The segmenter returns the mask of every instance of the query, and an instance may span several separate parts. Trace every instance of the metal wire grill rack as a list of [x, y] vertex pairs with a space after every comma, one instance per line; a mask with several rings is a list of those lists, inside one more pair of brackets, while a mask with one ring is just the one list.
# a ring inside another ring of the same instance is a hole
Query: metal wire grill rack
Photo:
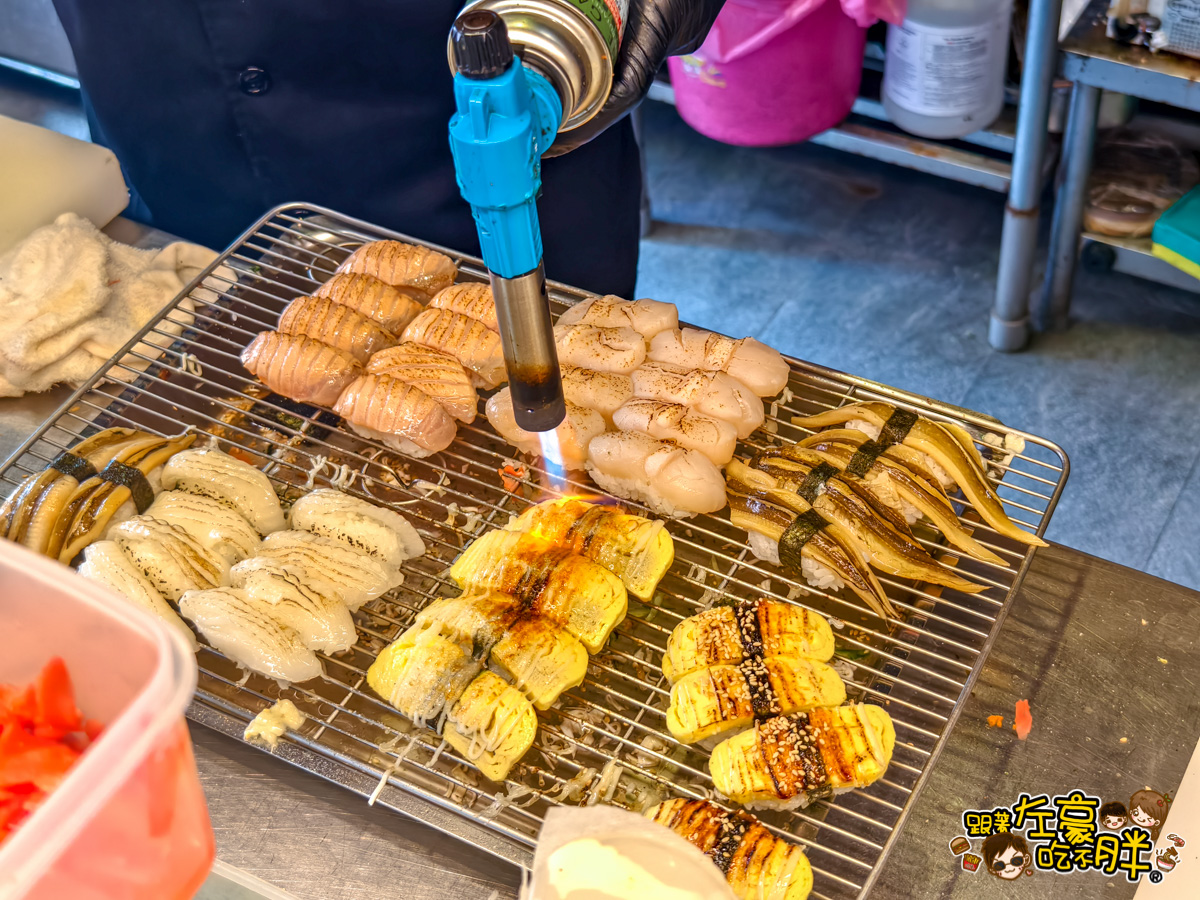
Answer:
[[[339, 428], [334, 414], [273, 396], [243, 371], [237, 355], [256, 333], [273, 327], [285, 304], [327, 279], [350, 250], [367, 240], [405, 237], [317, 208], [290, 204], [266, 215], [18, 451], [0, 472], [5, 492], [89, 433], [118, 424], [168, 435], [189, 428], [216, 436], [222, 446], [267, 469], [285, 499], [327, 483], [401, 510], [425, 537], [429, 553], [405, 564], [405, 584], [356, 613], [359, 641], [351, 650], [324, 658], [325, 677], [291, 687], [242, 671], [210, 647], [199, 650], [200, 682], [191, 717], [235, 735], [260, 710], [283, 696], [295, 702], [308, 719], [277, 751], [283, 758], [516, 862], [528, 862], [543, 815], [554, 804], [608, 800], [638, 811], [669, 796], [711, 797], [706, 752], [674, 741], [664, 723], [669, 691], [659, 665], [666, 639], [677, 622], [724, 598], [771, 597], [805, 606], [832, 618], [837, 638], [837, 665], [847, 683], [849, 700], [885, 705], [896, 725], [897, 745], [887, 776], [874, 785], [798, 811], [759, 815], [775, 832], [804, 844], [814, 870], [814, 898], [856, 897], [868, 892], [957, 716], [1026, 570], [1032, 551], [986, 527], [965, 501], [956, 501], [963, 524], [1010, 565], [1006, 568], [951, 554], [935, 531], [916, 529], [928, 550], [989, 588], [976, 596], [880, 576], [901, 617], [885, 621], [866, 610], [847, 592], [818, 591], [755, 559], [725, 513], [669, 522], [677, 557], [651, 605], [631, 600], [629, 616], [590, 665], [587, 679], [540, 719], [537, 741], [505, 785], [490, 784], [431, 731], [416, 727], [366, 688], [365, 672], [379, 650], [404, 630], [420, 607], [455, 590], [443, 573], [465, 545], [546, 495], [547, 475], [527, 459], [528, 476], [517, 491], [504, 490], [498, 470], [517, 455], [481, 418], [460, 430], [450, 448], [425, 460], [406, 459]], [[741, 457], [771, 442], [799, 440], [805, 433], [789, 419], [855, 401], [877, 399], [962, 425], [977, 436], [1010, 517], [1032, 532], [1043, 533], [1066, 480], [1068, 460], [1056, 445], [970, 412], [800, 361], [789, 360], [793, 371], [787, 391], [770, 406], [768, 422], [738, 448]], [[590, 295], [557, 283], [550, 288], [555, 313]], [[464, 280], [486, 278], [481, 261], [437, 247], [457, 260]], [[558, 492], [597, 494], [591, 483], [569, 481]]]

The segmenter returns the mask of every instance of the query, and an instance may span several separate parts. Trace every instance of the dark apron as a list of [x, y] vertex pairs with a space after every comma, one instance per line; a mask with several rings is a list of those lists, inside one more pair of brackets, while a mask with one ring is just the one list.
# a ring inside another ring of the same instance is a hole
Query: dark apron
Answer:
[[[455, 183], [446, 127], [453, 108], [452, 83], [445, 56], [446, 34], [462, 2], [454, 0], [54, 0], [77, 59], [95, 139], [115, 150], [138, 202], [130, 209], [161, 229], [221, 249], [272, 206], [293, 201], [312, 202], [449, 247], [479, 253], [475, 227]], [[641, 177], [638, 151], [627, 119], [586, 146], [566, 156], [545, 161], [543, 195], [539, 204], [548, 277], [597, 291], [632, 296], [636, 272]]]

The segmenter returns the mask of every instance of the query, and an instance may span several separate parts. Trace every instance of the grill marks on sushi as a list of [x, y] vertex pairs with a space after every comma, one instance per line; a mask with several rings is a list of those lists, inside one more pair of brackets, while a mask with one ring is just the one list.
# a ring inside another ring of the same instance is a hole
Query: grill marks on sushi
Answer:
[[241, 590], [222, 588], [187, 592], [180, 601], [180, 613], [195, 624], [207, 641], [217, 650], [244, 667], [284, 681], [299, 683], [323, 675], [321, 663], [312, 650], [306, 647], [298, 633], [276, 620], [271, 605], [250, 598]]
[[395, 344], [395, 337], [375, 323], [346, 306], [339, 304], [328, 298], [314, 297], [301, 297], [292, 301], [280, 316], [277, 331], [284, 334], [304, 335], [353, 356], [360, 364], [365, 363], [372, 354]]
[[759, 396], [735, 378], [724, 372], [689, 369], [663, 362], [648, 361], [638, 368], [630, 376], [634, 396], [640, 399], [665, 401], [689, 407], [697, 412], [728, 423], [735, 427], [738, 439], [744, 439], [762, 424], [765, 418], [765, 408]]
[[981, 457], [966, 433], [957, 428], [950, 429], [917, 414], [882, 403], [869, 402], [843, 406], [815, 416], [793, 418], [793, 423], [808, 428], [819, 428], [829, 425], [839, 425], [861, 420], [881, 429], [879, 442], [885, 446], [901, 444], [926, 454], [947, 472], [983, 519], [998, 532], [1016, 541], [1033, 546], [1047, 546], [1044, 541], [1020, 528], [1007, 517], [1001, 501], [989, 483]]
[[263, 542], [258, 555], [235, 566], [233, 576], [235, 580], [241, 578], [241, 572], [268, 561], [293, 569], [304, 582], [325, 596], [336, 597], [353, 610], [399, 585], [403, 579], [396, 567], [335, 540], [304, 531], [279, 531], [268, 536]]
[[568, 403], [598, 412], [604, 419], [607, 425], [611, 426], [613, 413], [623, 404], [634, 397], [633, 386], [630, 376], [567, 365], [562, 365], [561, 372], [564, 396]]
[[536, 733], [537, 717], [529, 701], [518, 691], [492, 672], [484, 671], [472, 681], [452, 709], [443, 730], [444, 739], [487, 778], [495, 782], [503, 781], [514, 766], [532, 745]]
[[[583, 470], [586, 461], [589, 442], [605, 430], [605, 421], [599, 412], [581, 407], [567, 400], [565, 419], [555, 430], [557, 447], [562, 459], [551, 459], [552, 463], [574, 470]], [[488, 421], [507, 442], [523, 452], [538, 456], [542, 455], [541, 434], [525, 431], [516, 424], [509, 388], [505, 387], [488, 399], [485, 408]]]
[[480, 321], [490, 330], [498, 332], [498, 325], [496, 307], [490, 286], [484, 283], [474, 282], [466, 282], [448, 286], [437, 293], [429, 302], [428, 307], [449, 310]]
[[234, 587], [241, 590], [250, 601], [260, 605], [280, 624], [295, 631], [307, 648], [328, 653], [343, 651], [354, 645], [357, 639], [355, 627], [348, 608], [338, 598], [328, 596], [310, 586], [304, 578], [281, 564], [268, 560], [256, 560], [252, 565], [235, 567], [231, 574]]
[[198, 645], [192, 631], [168, 603], [161, 593], [129, 558], [115, 541], [98, 541], [84, 550], [84, 560], [78, 568], [79, 575], [110, 588], [131, 603], [172, 626], [182, 635], [193, 650], [197, 649]]
[[557, 324], [554, 329], [556, 345], [560, 364], [576, 366], [601, 371], [627, 375], [643, 363], [646, 358], [646, 340], [641, 334], [629, 327], [604, 327], [586, 324], [565, 325]]
[[142, 515], [127, 520], [115, 526], [109, 533], [109, 540], [115, 541], [137, 568], [141, 570], [152, 585], [167, 599], [177, 602], [188, 591], [210, 589], [228, 583], [228, 569], [185, 531], [173, 525], [148, 515]]
[[342, 273], [334, 275], [313, 292], [313, 297], [326, 298], [348, 308], [372, 321], [391, 334], [398, 334], [423, 308], [420, 301], [424, 295], [423, 291], [393, 286], [369, 275], [358, 273]]
[[461, 363], [453, 355], [413, 343], [404, 343], [375, 354], [367, 363], [366, 374], [384, 375], [394, 378], [422, 391], [436, 401], [455, 419], [467, 423], [474, 422], [477, 408], [477, 394], [470, 375]]
[[202, 448], [183, 451], [174, 455], [164, 467], [162, 475], [162, 487], [167, 490], [176, 490], [207, 497], [228, 505], [245, 517], [262, 536], [285, 527], [284, 516], [277, 496], [267, 477], [258, 469], [215, 448]]
[[594, 481], [603, 489], [616, 495], [637, 500], [659, 514], [682, 517], [719, 511], [725, 504], [724, 479], [716, 465], [704, 454], [634, 432], [609, 432], [595, 436], [589, 444], [587, 468]]
[[665, 401], [637, 399], [628, 402], [613, 413], [613, 422], [619, 430], [630, 432], [640, 432], [660, 440], [671, 441], [683, 448], [701, 453], [719, 467], [733, 459], [737, 438], [736, 430], [733, 425], [692, 410], [688, 407]]
[[400, 341], [419, 344], [454, 356], [472, 375], [472, 381], [476, 386], [487, 389], [495, 388], [507, 379], [500, 336], [477, 319], [445, 309], [425, 309], [404, 330]]
[[351, 383], [336, 402], [334, 410], [346, 420], [355, 432], [367, 438], [381, 441], [385, 446], [407, 455], [422, 458], [446, 448], [452, 441], [456, 433], [454, 421], [444, 408], [425, 392], [404, 382], [386, 375], [366, 375]]
[[573, 498], [545, 501], [527, 510], [506, 526], [509, 531], [526, 532], [598, 563], [617, 575], [630, 593], [648, 602], [674, 559], [674, 543], [663, 522], [629, 514], [611, 506], [597, 504]]
[[781, 601], [759, 598], [742, 601], [733, 606], [718, 606], [683, 620], [675, 628], [668, 639], [662, 662], [663, 673], [672, 683], [697, 670], [719, 665], [738, 665], [756, 654], [766, 657], [783, 656], [827, 662], [834, 654], [834, 636], [827, 620], [813, 612]]
[[290, 512], [290, 527], [335, 540], [380, 560], [389, 566], [398, 567], [403, 561], [423, 555], [425, 551], [424, 541], [410, 523], [397, 513], [337, 490], [318, 488], [296, 501]]
[[891, 719], [881, 707], [869, 704], [855, 704], [772, 718], [756, 724], [754, 728], [722, 741], [713, 751], [709, 765], [715, 789], [738, 804], [768, 808], [796, 808], [847, 790], [867, 786], [883, 776], [890, 762], [895, 743], [895, 730]]
[[232, 508], [208, 497], [177, 491], [167, 491], [160, 494], [147, 511], [148, 515], [181, 529], [227, 568], [257, 552], [260, 542], [258, 531], [239, 513]]
[[774, 396], [786, 386], [790, 371], [788, 364], [778, 352], [753, 338], [732, 339], [712, 332], [687, 327], [659, 332], [650, 342], [649, 359], [691, 369], [713, 370], [726, 372], [748, 387], [761, 397]]
[[650, 339], [663, 330], [678, 328], [678, 311], [674, 304], [646, 299], [627, 301], [611, 294], [586, 300], [566, 310], [558, 319], [558, 325], [586, 324], [603, 327], [628, 327], [640, 333], [644, 338]]
[[708, 856], [723, 873], [737, 900], [806, 900], [812, 888], [813, 880], [811, 867], [801, 847], [776, 837], [753, 816], [742, 811], [728, 812], [708, 801], [676, 798], [654, 806], [645, 813], [646, 817], [676, 833]]
[[259, 334], [242, 352], [241, 359], [245, 368], [276, 393], [300, 402], [331, 406], [345, 387], [362, 374], [360, 362], [350, 353], [333, 347], [307, 336], [268, 331]]
[[393, 286], [411, 289], [425, 297], [432, 297], [439, 291], [452, 284], [457, 276], [457, 268], [450, 258], [434, 250], [393, 240], [366, 243], [353, 252], [337, 269], [337, 273], [359, 273], [371, 276]]

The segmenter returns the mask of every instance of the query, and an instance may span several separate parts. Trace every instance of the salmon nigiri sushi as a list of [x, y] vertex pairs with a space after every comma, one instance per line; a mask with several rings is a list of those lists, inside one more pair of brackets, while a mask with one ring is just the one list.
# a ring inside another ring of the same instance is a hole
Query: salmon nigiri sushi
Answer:
[[352, 429], [365, 437], [382, 441], [385, 445], [404, 454], [420, 458], [445, 449], [457, 434], [454, 421], [440, 404], [423, 391], [399, 380], [385, 375], [365, 375], [349, 385], [335, 404], [334, 410], [346, 419]]
[[302, 297], [291, 302], [280, 316], [278, 331], [285, 334], [304, 335], [350, 354], [360, 363], [365, 363], [372, 354], [395, 344], [395, 338], [375, 323], [351, 309], [328, 298]]
[[423, 309], [421, 301], [424, 292], [388, 284], [372, 276], [360, 273], [337, 273], [314, 292], [312, 296], [326, 298], [351, 309], [371, 320], [390, 333], [397, 334]]
[[366, 374], [388, 375], [422, 390], [442, 405], [451, 416], [466, 423], [474, 422], [477, 409], [477, 394], [470, 375], [461, 363], [452, 355], [417, 344], [406, 342], [375, 354], [367, 363]]
[[297, 401], [330, 407], [349, 384], [362, 374], [362, 367], [352, 355], [303, 335], [291, 335], [274, 332], [261, 332], [242, 352], [241, 359], [246, 369], [256, 376], [274, 392]]
[[492, 331], [498, 331], [498, 321], [495, 301], [489, 284], [476, 282], [454, 284], [440, 291], [429, 303], [430, 307], [450, 310], [481, 321]]
[[367, 243], [357, 249], [336, 270], [340, 273], [360, 273], [370, 275], [393, 286], [417, 289], [429, 297], [453, 283], [457, 275], [457, 267], [449, 257], [434, 250], [397, 241], [386, 240]]
[[420, 313], [406, 328], [402, 335], [402, 342], [411, 342], [454, 355], [472, 374], [475, 385], [487, 389], [499, 386], [507, 379], [500, 336], [478, 320], [449, 310], [433, 308]]

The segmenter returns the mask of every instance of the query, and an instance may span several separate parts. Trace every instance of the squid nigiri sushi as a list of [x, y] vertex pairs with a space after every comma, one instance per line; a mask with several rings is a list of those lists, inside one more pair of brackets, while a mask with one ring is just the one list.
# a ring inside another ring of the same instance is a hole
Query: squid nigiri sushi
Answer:
[[635, 395], [630, 376], [611, 372], [606, 372], [574, 366], [565, 365], [560, 368], [565, 401], [578, 406], [598, 411], [609, 425], [614, 411]]
[[500, 336], [478, 320], [449, 309], [425, 309], [409, 324], [402, 334], [402, 342], [411, 342], [453, 355], [471, 373], [473, 383], [480, 388], [491, 389], [503, 383], [507, 377]]
[[335, 275], [313, 292], [313, 296], [329, 299], [351, 309], [374, 322], [391, 334], [398, 334], [423, 308], [420, 300], [424, 292], [390, 285], [372, 276], [359, 273], [344, 273]]
[[243, 366], [274, 392], [294, 400], [328, 407], [332, 405], [346, 386], [363, 373], [358, 360], [350, 354], [304, 335], [293, 335], [267, 331], [259, 334], [241, 353]]
[[629, 327], [602, 327], [588, 324], [560, 325], [554, 328], [556, 345], [560, 364], [576, 366], [621, 374], [629, 374], [646, 360], [646, 340], [641, 334]]
[[331, 539], [304, 531], [278, 531], [266, 538], [258, 555], [235, 566], [231, 574], [235, 585], [253, 568], [264, 561], [273, 561], [296, 570], [303, 580], [325, 595], [338, 598], [353, 610], [399, 585], [404, 580], [396, 568], [381, 560]]
[[491, 331], [498, 331], [497, 310], [490, 286], [486, 283], [468, 282], [451, 285], [438, 292], [429, 302], [429, 307], [449, 310], [482, 321]]
[[729, 423], [735, 427], [738, 439], [744, 439], [763, 423], [765, 416], [764, 404], [758, 396], [744, 384], [725, 372], [689, 369], [667, 363], [648, 361], [630, 374], [633, 396], [642, 399], [660, 400], [687, 406], [698, 412]]
[[566, 310], [558, 319], [558, 325], [587, 324], [604, 327], [630, 327], [648, 339], [662, 331], [678, 327], [678, 311], [674, 304], [647, 299], [628, 301], [612, 295], [607, 295], [586, 300]]
[[180, 600], [180, 610], [184, 617], [192, 621], [212, 646], [240, 665], [267, 676], [295, 683], [307, 681], [323, 674], [321, 663], [312, 650], [307, 648], [296, 631], [278, 622], [274, 617], [270, 605], [249, 599], [243, 592], [228, 588], [217, 588], [212, 590], [190, 591]]
[[438, 402], [455, 419], [467, 423], [474, 422], [477, 410], [477, 394], [470, 375], [462, 364], [453, 355], [414, 343], [403, 343], [375, 354], [367, 363], [366, 373], [393, 377], [422, 391]]
[[109, 533], [108, 539], [116, 542], [138, 569], [144, 573], [148, 581], [167, 599], [177, 601], [188, 591], [218, 587], [228, 583], [228, 569], [224, 564], [181, 529], [147, 515], [142, 515], [127, 520], [115, 526]]
[[662, 515], [686, 517], [700, 513], [716, 512], [725, 506], [724, 480], [718, 467], [704, 454], [634, 432], [611, 432], [594, 437], [589, 445], [587, 469], [599, 486], [614, 495], [641, 502]]
[[701, 453], [719, 467], [727, 463], [733, 458], [737, 440], [737, 432], [733, 425], [692, 410], [686, 406], [660, 400], [638, 400], [629, 401], [613, 413], [613, 423], [621, 431], [640, 432], [660, 440], [672, 441], [685, 449]]
[[260, 537], [256, 529], [239, 513], [230, 507], [208, 497], [177, 491], [168, 491], [159, 495], [147, 511], [147, 515], [180, 528], [228, 567], [254, 554], [260, 545]]
[[366, 362], [372, 354], [395, 344], [395, 337], [375, 323], [351, 309], [328, 298], [303, 297], [293, 300], [280, 316], [277, 330], [281, 333], [307, 336], [351, 355], [361, 364]]
[[445, 449], [454, 439], [456, 432], [454, 421], [447, 411], [424, 391], [386, 375], [366, 375], [347, 386], [334, 406], [335, 412], [344, 417], [354, 431], [368, 438], [379, 440], [387, 446], [409, 456], [422, 458]]
[[178, 616], [158, 590], [122, 551], [116, 541], [98, 541], [84, 550], [84, 559], [77, 571], [81, 576], [110, 588], [134, 605], [162, 620], [180, 632], [193, 650], [198, 647], [194, 634], [184, 621]]
[[177, 490], [208, 497], [230, 506], [246, 518], [261, 535], [285, 528], [285, 520], [278, 498], [268, 478], [258, 469], [215, 448], [187, 449], [172, 456], [163, 469], [162, 485], [165, 490]]
[[355, 250], [336, 270], [340, 273], [360, 273], [372, 276], [390, 285], [412, 289], [430, 297], [454, 282], [458, 269], [450, 258], [439, 252], [423, 247], [392, 240], [384, 240], [367, 243]]
[[377, 558], [392, 566], [399, 566], [403, 561], [425, 554], [425, 545], [415, 528], [398, 513], [334, 489], [317, 489], [296, 501], [290, 512], [290, 527], [333, 539]]
[[253, 602], [264, 604], [266, 609], [277, 622], [294, 630], [309, 649], [330, 653], [344, 651], [355, 644], [358, 636], [349, 610], [338, 598], [326, 596], [307, 583], [292, 570], [271, 561], [260, 561], [257, 565], [240, 570], [235, 585]]
[[649, 359], [690, 368], [724, 371], [740, 381], [760, 396], [775, 396], [786, 386], [790, 372], [788, 364], [778, 352], [753, 338], [734, 339], [708, 331], [686, 328], [660, 332], [651, 340]]
[[[569, 469], [582, 470], [587, 457], [587, 447], [592, 438], [604, 432], [606, 423], [600, 413], [566, 402], [566, 418], [555, 430], [557, 445], [561, 458], [548, 460]], [[527, 432], [516, 424], [510, 393], [507, 387], [490, 397], [485, 407], [488, 420], [501, 436], [520, 451], [540, 456], [543, 452], [540, 433]]]

